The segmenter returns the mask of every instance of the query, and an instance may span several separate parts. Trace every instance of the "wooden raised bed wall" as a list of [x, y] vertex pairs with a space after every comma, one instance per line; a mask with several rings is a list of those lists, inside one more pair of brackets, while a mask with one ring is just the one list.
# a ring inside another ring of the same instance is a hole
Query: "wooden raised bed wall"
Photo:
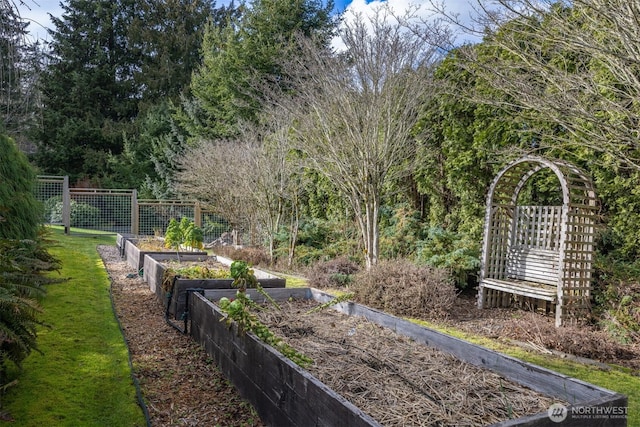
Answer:
[[[150, 290], [154, 292], [164, 308], [169, 304], [169, 314], [176, 319], [181, 319], [186, 308], [187, 290], [192, 289], [206, 290], [213, 289], [232, 289], [233, 279], [194, 279], [176, 278], [171, 296], [171, 302], [169, 303], [169, 294], [162, 289], [163, 277], [167, 267], [162, 261], [170, 260], [175, 260], [177, 256], [168, 254], [148, 254], [144, 257], [143, 272], [143, 278], [148, 283]], [[271, 275], [265, 272], [253, 269], [262, 287], [267, 288], [284, 288], [286, 285], [286, 279]], [[225, 264], [231, 264], [230, 260], [213, 256], [214, 259]], [[182, 261], [186, 259], [181, 256]], [[204, 259], [198, 259], [200, 262]], [[235, 289], [233, 291], [235, 295]]]
[[[205, 297], [196, 293], [190, 295], [190, 320], [192, 337], [203, 346], [222, 372], [254, 407], [266, 425], [282, 427], [293, 426], [325, 426], [329, 427], [346, 426], [356, 427], [379, 426], [377, 422], [303, 369], [251, 334], [240, 334], [235, 326], [230, 328], [221, 320], [223, 315], [216, 306]], [[279, 299], [308, 297], [308, 289], [291, 288], [287, 289], [268, 289], [269, 294]], [[205, 291], [206, 296], [235, 296], [234, 290], [220, 292], [212, 291]], [[253, 300], [259, 301], [260, 295], [249, 290]]]
[[131, 267], [139, 271], [144, 268], [144, 259], [145, 255], [154, 255], [159, 260], [170, 260], [179, 258], [188, 261], [198, 261], [208, 258], [207, 252], [201, 251], [180, 251], [180, 252], [168, 250], [158, 251], [145, 251], [140, 249], [137, 244], [140, 240], [139, 236], [128, 234], [117, 234], [116, 243], [121, 255]]
[[[377, 422], [314, 377], [250, 333], [240, 335], [235, 327], [230, 328], [222, 320], [223, 314], [211, 300], [234, 295], [234, 290], [207, 290], [203, 295], [192, 293], [189, 299], [190, 331], [193, 338], [202, 345], [224, 374], [256, 409], [267, 426], [378, 426]], [[362, 316], [377, 324], [387, 327], [418, 342], [451, 354], [463, 361], [495, 372], [508, 379], [551, 397], [570, 402], [572, 407], [602, 408], [627, 408], [627, 400], [625, 396], [496, 352], [355, 303], [341, 303], [335, 307], [345, 314]], [[499, 426], [561, 426], [582, 427], [591, 425], [604, 426], [626, 426], [626, 418], [606, 418], [590, 420], [568, 418], [560, 424], [551, 421], [547, 413], [541, 413], [495, 424]], [[268, 293], [276, 300], [285, 300], [289, 298], [313, 298], [321, 302], [329, 301], [332, 297], [314, 289], [267, 289]], [[260, 295], [250, 289], [252, 300], [261, 301]]]

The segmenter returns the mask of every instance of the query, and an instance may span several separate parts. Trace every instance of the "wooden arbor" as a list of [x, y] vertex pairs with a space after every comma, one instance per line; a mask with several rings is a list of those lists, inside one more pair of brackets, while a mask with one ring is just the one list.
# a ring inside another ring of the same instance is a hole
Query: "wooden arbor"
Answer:
[[[580, 170], [567, 162], [528, 156], [511, 163], [498, 174], [491, 185], [487, 198], [482, 259], [478, 296], [478, 308], [506, 307], [516, 303], [549, 312], [555, 309], [556, 327], [567, 321], [575, 322], [586, 317], [590, 309], [590, 296], [597, 204], [592, 181]], [[558, 178], [562, 192], [562, 206], [518, 206], [518, 196], [529, 180], [538, 172], [546, 168], [550, 169]]]

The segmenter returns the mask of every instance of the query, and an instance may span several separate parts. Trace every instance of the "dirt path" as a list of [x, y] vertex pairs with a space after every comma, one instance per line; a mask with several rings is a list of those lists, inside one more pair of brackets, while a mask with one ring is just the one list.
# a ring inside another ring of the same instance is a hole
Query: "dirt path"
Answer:
[[198, 345], [165, 322], [163, 310], [148, 286], [125, 261], [121, 259], [116, 246], [99, 246], [98, 249], [112, 282], [112, 299], [130, 351], [133, 367], [146, 403], [152, 427], [171, 426], [262, 426], [260, 419], [250, 406], [239, 395]]

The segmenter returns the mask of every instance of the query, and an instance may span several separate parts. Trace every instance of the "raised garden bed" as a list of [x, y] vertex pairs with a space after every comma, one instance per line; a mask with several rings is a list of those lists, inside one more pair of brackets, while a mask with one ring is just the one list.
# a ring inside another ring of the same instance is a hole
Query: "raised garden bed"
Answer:
[[[193, 291], [200, 291], [216, 289], [232, 289], [233, 278], [193, 279], [178, 277], [174, 278], [169, 288], [163, 286], [166, 271], [170, 267], [165, 255], [148, 254], [144, 257], [143, 272], [143, 278], [149, 285], [150, 290], [154, 292], [163, 307], [168, 307], [168, 314], [175, 319], [182, 319], [186, 308], [187, 293]], [[284, 288], [287, 280], [262, 271], [254, 269], [254, 273], [263, 288]], [[216, 264], [227, 268], [233, 262], [226, 258], [214, 256], [199, 259], [196, 263], [203, 264], [210, 263], [212, 267]], [[171, 258], [171, 265], [175, 267], [177, 259]], [[191, 262], [181, 258], [183, 264]]]
[[[162, 241], [158, 240], [156, 245], [148, 245], [151, 239], [138, 237], [133, 235], [117, 235], [116, 244], [120, 251], [121, 256], [123, 256], [131, 267], [139, 271], [144, 268], [144, 257], [147, 255], [152, 255], [158, 260], [166, 260], [181, 259], [187, 261], [205, 260], [208, 256], [207, 252], [201, 251], [177, 251], [163, 247]], [[140, 244], [145, 242], [145, 246]]]
[[[218, 301], [222, 296], [233, 297], [236, 290], [206, 290], [203, 295], [193, 293], [190, 299], [190, 334], [203, 346], [225, 375], [254, 406], [266, 424], [282, 426], [329, 426], [344, 425], [357, 426], [402, 425], [369, 415], [360, 401], [355, 404], [344, 396], [311, 373], [316, 368], [302, 369], [269, 346], [265, 345], [251, 333], [242, 334], [222, 321], [223, 313], [211, 300]], [[592, 412], [611, 409], [617, 413], [628, 404], [625, 396], [525, 362], [354, 303], [341, 303], [334, 308], [348, 316], [358, 316], [379, 327], [388, 328], [416, 346], [424, 346], [424, 353], [440, 352], [453, 370], [453, 383], [460, 381], [473, 370], [476, 379], [493, 376], [492, 383], [495, 387], [497, 374], [499, 387], [493, 394], [508, 393], [512, 403], [522, 388], [530, 389], [526, 393], [539, 393], [541, 406], [519, 418], [509, 419], [508, 411], [501, 421], [490, 421], [493, 425], [508, 426], [626, 426], [626, 417], [584, 417], [585, 410]], [[402, 398], [406, 399], [419, 394], [429, 394], [435, 406], [455, 407], [464, 396], [455, 396], [442, 385], [432, 382], [427, 391], [423, 386]], [[331, 296], [313, 289], [265, 289], [273, 298], [285, 302], [291, 298], [313, 299], [321, 303], [331, 300]], [[352, 342], [352, 364], [362, 363], [362, 357], [356, 357], [358, 350], [349, 335], [350, 330], [342, 339], [332, 343], [334, 354], [315, 361], [322, 364], [346, 350], [345, 343]], [[553, 422], [545, 409], [549, 402], [561, 402], [567, 408], [568, 416], [561, 424]], [[426, 425], [447, 425], [463, 423], [467, 425], [486, 425], [467, 421], [462, 415], [448, 412], [449, 422], [428, 420], [428, 413], [421, 417]], [[416, 357], [415, 364], [423, 364], [423, 370], [444, 371], [448, 366], [437, 366], [435, 357], [426, 361]], [[283, 329], [299, 335], [311, 332], [308, 326], [298, 326], [287, 320]], [[383, 358], [378, 356], [369, 367], [374, 371], [382, 370]], [[264, 299], [257, 292], [248, 290], [255, 302]], [[481, 401], [474, 409], [481, 411], [490, 409]], [[358, 372], [347, 364], [341, 369], [349, 373]], [[416, 403], [416, 410], [425, 410], [429, 405]], [[358, 326], [354, 326], [354, 335], [359, 334]], [[327, 325], [338, 321], [324, 320]], [[366, 394], [363, 383], [361, 393]], [[579, 409], [574, 416], [571, 410]], [[531, 396], [523, 402], [531, 402]], [[384, 332], [386, 341], [389, 332]]]

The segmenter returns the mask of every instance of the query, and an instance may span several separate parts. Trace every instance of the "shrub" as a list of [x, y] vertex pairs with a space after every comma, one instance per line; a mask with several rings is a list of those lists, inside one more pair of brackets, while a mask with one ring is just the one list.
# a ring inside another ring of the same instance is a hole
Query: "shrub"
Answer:
[[342, 256], [331, 260], [317, 263], [310, 269], [307, 275], [308, 282], [310, 286], [321, 289], [328, 288], [340, 288], [348, 286], [353, 282], [354, 274], [360, 270], [360, 266], [346, 257]]
[[446, 317], [454, 305], [457, 295], [457, 291], [448, 272], [444, 270], [426, 266], [418, 266], [406, 260], [381, 261], [370, 270], [361, 272], [357, 275], [351, 288], [355, 295], [355, 300], [365, 305], [383, 310], [394, 315], [412, 317]]
[[34, 193], [36, 178], [35, 172], [29, 163], [26, 157], [17, 147], [14, 141], [0, 132], [0, 239], [36, 239], [38, 235], [42, 222], [43, 209], [41, 203], [36, 200]]
[[63, 219], [63, 207], [62, 196], [55, 196], [47, 199], [44, 203], [44, 214], [45, 222], [52, 224], [58, 224], [62, 223]]
[[87, 227], [89, 228], [99, 226], [100, 212], [98, 208], [86, 203], [71, 201], [70, 205], [71, 211], [70, 226], [75, 227]]
[[480, 266], [480, 246], [478, 242], [471, 242], [463, 236], [439, 227], [434, 227], [429, 230], [427, 238], [418, 244], [417, 259], [419, 263], [428, 265], [433, 267], [446, 269], [451, 271], [457, 286], [462, 289], [466, 288], [471, 280], [476, 276]]
[[611, 336], [620, 342], [627, 343], [640, 342], [640, 279], [640, 260], [633, 262], [622, 262], [617, 260], [610, 254], [606, 256], [600, 255], [596, 257], [594, 265], [595, 269], [593, 294], [595, 304], [593, 312], [595, 322]]
[[382, 206], [380, 209], [380, 258], [389, 259], [404, 257], [410, 257], [415, 251], [416, 245], [419, 240], [424, 238], [423, 224], [421, 222], [420, 212], [412, 207], [407, 203], [401, 203], [394, 206]]
[[[527, 313], [513, 326], [514, 330], [519, 330], [528, 337], [528, 342], [534, 342], [548, 349], [552, 349], [577, 356], [598, 360], [633, 360], [634, 353], [628, 344], [622, 344], [611, 338], [607, 331], [601, 330], [594, 326], [574, 326], [568, 325], [557, 329], [552, 322], [544, 321], [542, 317], [532, 313]], [[511, 331], [504, 331], [503, 334], [509, 334]], [[521, 334], [517, 339], [523, 339]]]
[[[100, 210], [93, 206], [83, 202], [78, 202], [74, 200], [70, 200], [70, 226], [75, 227], [93, 227], [99, 224]], [[48, 223], [55, 224], [63, 224], [63, 205], [62, 196], [55, 196], [46, 200], [44, 204], [45, 212], [45, 219]]]
[[[354, 228], [338, 222], [316, 219], [302, 221], [300, 227], [295, 246], [295, 255], [291, 265], [287, 265], [287, 268], [294, 268], [305, 269], [318, 262], [325, 261], [341, 256], [348, 256], [353, 259], [361, 257], [362, 251], [359, 238], [359, 232]], [[282, 229], [276, 236], [276, 248], [273, 255], [277, 262], [288, 261], [289, 251], [289, 230]]]

